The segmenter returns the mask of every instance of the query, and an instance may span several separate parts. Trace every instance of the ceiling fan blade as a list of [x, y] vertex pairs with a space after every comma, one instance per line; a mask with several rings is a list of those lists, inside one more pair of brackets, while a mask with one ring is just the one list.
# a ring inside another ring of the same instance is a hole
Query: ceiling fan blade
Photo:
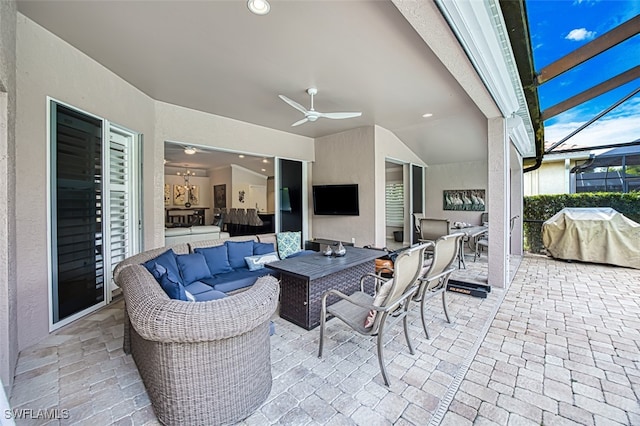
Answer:
[[280, 98], [294, 108], [306, 115], [307, 111], [303, 106], [296, 102], [290, 99], [283, 95], [278, 95]]
[[359, 117], [362, 115], [362, 112], [336, 112], [332, 113], [321, 113], [321, 117], [332, 119], [343, 119]]
[[291, 127], [294, 127], [302, 124], [308, 121], [309, 121], [307, 117], [304, 118], [292, 124]]

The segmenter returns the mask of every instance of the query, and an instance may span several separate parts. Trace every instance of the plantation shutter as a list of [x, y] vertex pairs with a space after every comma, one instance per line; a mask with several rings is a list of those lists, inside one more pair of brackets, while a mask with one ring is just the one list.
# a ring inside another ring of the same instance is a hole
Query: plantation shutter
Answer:
[[133, 199], [132, 194], [133, 186], [132, 171], [135, 170], [133, 159], [133, 137], [112, 127], [110, 131], [110, 136], [108, 157], [109, 177], [107, 190], [109, 203], [108, 214], [108, 245], [109, 267], [108, 282], [111, 282], [112, 272], [118, 263], [134, 253], [135, 245], [135, 230], [137, 225], [131, 203]]
[[404, 226], [404, 190], [403, 183], [399, 182], [395, 183], [386, 183], [386, 224], [387, 226], [402, 227]]

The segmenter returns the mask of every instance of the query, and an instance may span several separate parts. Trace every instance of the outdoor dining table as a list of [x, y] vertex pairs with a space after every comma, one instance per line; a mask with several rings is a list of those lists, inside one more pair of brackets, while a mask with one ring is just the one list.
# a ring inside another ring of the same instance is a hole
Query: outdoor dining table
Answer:
[[451, 234], [458, 233], [463, 233], [465, 237], [460, 239], [459, 258], [459, 269], [466, 268], [465, 257], [464, 250], [465, 242], [469, 241], [474, 240], [478, 237], [484, 233], [488, 231], [488, 226], [484, 225], [476, 225], [478, 226], [456, 227], [451, 227]]

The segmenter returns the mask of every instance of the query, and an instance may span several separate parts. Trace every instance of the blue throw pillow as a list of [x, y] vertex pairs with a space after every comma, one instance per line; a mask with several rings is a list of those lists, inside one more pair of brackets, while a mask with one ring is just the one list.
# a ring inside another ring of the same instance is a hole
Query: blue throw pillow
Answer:
[[275, 248], [273, 243], [264, 243], [254, 242], [253, 249], [253, 253], [254, 255], [258, 255], [267, 254], [275, 252]]
[[177, 264], [184, 283], [188, 284], [203, 279], [209, 278], [212, 276], [204, 256], [199, 253], [192, 253], [194, 254], [177, 255], [176, 258]]
[[206, 248], [196, 248], [194, 253], [199, 253], [204, 256], [211, 275], [224, 274], [233, 271], [233, 270], [229, 263], [227, 247], [226, 245], [222, 245]]
[[279, 261], [280, 260], [276, 252], [266, 254], [262, 255], [257, 255], [245, 257], [246, 265], [250, 271], [255, 271], [264, 268], [264, 264], [272, 262]]
[[159, 281], [160, 285], [165, 292], [171, 299], [187, 301], [187, 297], [184, 286], [180, 283], [178, 277], [158, 263], [154, 264], [154, 273], [160, 274]]
[[167, 250], [167, 251], [153, 259], [146, 262], [143, 265], [159, 282], [162, 274], [159, 274], [156, 270], [155, 265], [158, 264], [162, 266], [166, 271], [170, 271], [178, 280], [182, 285], [180, 277], [180, 272], [176, 260], [176, 255], [172, 249]]
[[242, 268], [246, 267], [245, 257], [252, 256], [253, 254], [253, 249], [254, 241], [250, 240], [251, 241], [244, 241], [240, 242], [232, 241], [226, 241], [225, 244], [227, 247], [229, 259], [230, 264], [233, 269]]

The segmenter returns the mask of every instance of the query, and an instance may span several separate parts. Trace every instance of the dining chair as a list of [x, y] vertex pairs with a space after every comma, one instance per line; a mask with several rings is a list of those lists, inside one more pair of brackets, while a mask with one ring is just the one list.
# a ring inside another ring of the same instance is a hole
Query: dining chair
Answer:
[[[330, 290], [323, 294], [320, 323], [320, 333], [318, 357], [322, 357], [323, 351], [326, 322], [328, 315], [338, 318], [356, 332], [366, 336], [377, 336], [377, 353], [380, 368], [385, 385], [390, 386], [389, 378], [385, 367], [383, 349], [384, 330], [402, 320], [404, 332], [410, 354], [415, 354], [409, 337], [407, 318], [411, 298], [418, 288], [417, 281], [422, 270], [422, 266], [426, 244], [421, 244], [403, 251], [394, 262], [393, 277], [387, 279], [372, 273], [362, 276], [360, 280], [360, 291], [347, 295], [337, 290]], [[368, 278], [373, 278], [375, 285], [374, 296], [365, 291], [365, 284]], [[330, 295], [341, 299], [329, 307], [327, 302]]]
[[[451, 230], [450, 222], [448, 219], [426, 218], [421, 218], [419, 222], [419, 227], [420, 234], [419, 243], [433, 243], [442, 236], [450, 234]], [[432, 245], [428, 245], [425, 253], [429, 256], [432, 254]]]
[[[474, 262], [480, 257], [480, 253], [486, 248], [487, 250], [489, 245], [488, 232], [486, 232], [477, 239], [476, 240], [475, 245]], [[509, 238], [511, 235], [516, 221], [519, 217], [519, 215], [515, 215], [510, 219], [510, 223]]]
[[447, 284], [451, 274], [456, 269], [453, 264], [458, 255], [461, 241], [465, 234], [463, 233], [455, 233], [438, 238], [433, 244], [433, 256], [423, 264], [422, 274], [419, 278], [420, 285], [418, 290], [414, 299], [420, 302], [420, 314], [422, 323], [426, 338], [429, 339], [425, 316], [425, 300], [429, 299], [439, 293], [442, 293], [442, 302], [443, 308], [447, 322], [451, 322], [449, 316], [446, 303], [446, 296]]

